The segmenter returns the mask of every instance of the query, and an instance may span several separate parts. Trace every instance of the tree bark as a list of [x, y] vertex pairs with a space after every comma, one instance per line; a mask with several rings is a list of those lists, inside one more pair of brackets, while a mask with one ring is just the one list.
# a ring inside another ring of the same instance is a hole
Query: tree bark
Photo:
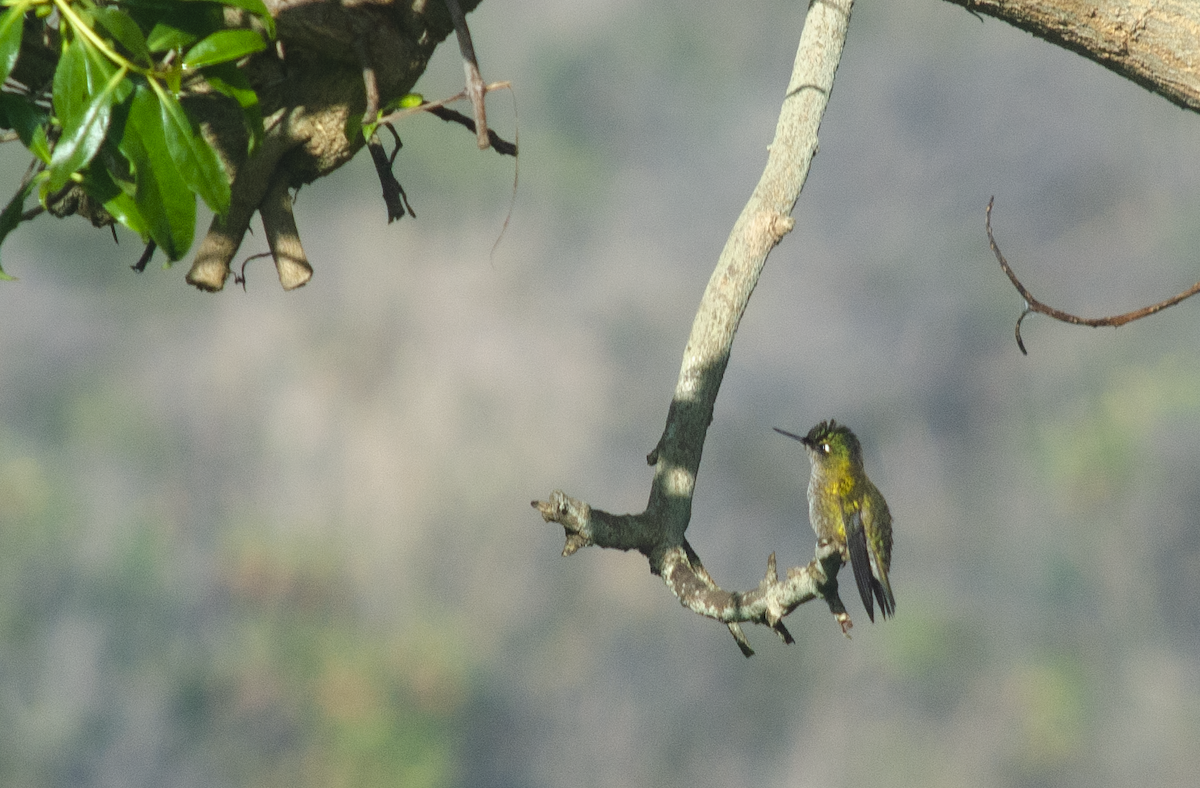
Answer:
[[1200, 3], [1195, 0], [946, 0], [975, 12], [990, 15], [1090, 59], [1186, 109], [1200, 112]]
[[[364, 144], [361, 133], [346, 137], [347, 122], [361, 116], [368, 102], [365, 75], [369, 73], [379, 102], [384, 103], [409, 91], [423, 72], [434, 50], [454, 29], [449, 11], [442, 0], [265, 0], [278, 28], [276, 46], [254, 58], [246, 68], [260, 96], [267, 127], [266, 141], [248, 160], [239, 121], [215, 116], [208, 126], [232, 176], [232, 207], [226, 216], [215, 219], [198, 248], [186, 281], [205, 291], [221, 290], [229, 274], [230, 265], [256, 211], [262, 213], [268, 236], [289, 225], [286, 260], [275, 259], [286, 290], [305, 284], [311, 274], [288, 203], [279, 199], [279, 190], [303, 185], [332, 172], [352, 158]], [[474, 10], [480, 0], [459, 0], [464, 11]]]

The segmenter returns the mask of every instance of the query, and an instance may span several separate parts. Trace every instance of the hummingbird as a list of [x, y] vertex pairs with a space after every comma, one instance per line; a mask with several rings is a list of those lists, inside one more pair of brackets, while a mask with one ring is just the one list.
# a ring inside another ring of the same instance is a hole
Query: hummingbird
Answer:
[[852, 567], [858, 589], [870, 620], [874, 623], [874, 600], [878, 601], [882, 618], [894, 616], [895, 602], [888, 578], [892, 547], [892, 520], [885, 499], [864, 472], [861, 443], [851, 430], [833, 420], [820, 422], [803, 437], [775, 427], [776, 432], [801, 442], [806, 448], [812, 467], [808, 490], [810, 521], [820, 541], [840, 545], [844, 563], [847, 558]]

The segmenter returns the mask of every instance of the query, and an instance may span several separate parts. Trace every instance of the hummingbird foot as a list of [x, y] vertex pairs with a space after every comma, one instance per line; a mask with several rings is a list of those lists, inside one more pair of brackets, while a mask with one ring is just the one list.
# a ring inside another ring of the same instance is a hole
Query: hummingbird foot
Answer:
[[835, 619], [840, 625], [842, 633], [849, 639], [852, 639], [849, 631], [853, 626], [852, 622], [847, 612], [843, 611], [835, 616]]

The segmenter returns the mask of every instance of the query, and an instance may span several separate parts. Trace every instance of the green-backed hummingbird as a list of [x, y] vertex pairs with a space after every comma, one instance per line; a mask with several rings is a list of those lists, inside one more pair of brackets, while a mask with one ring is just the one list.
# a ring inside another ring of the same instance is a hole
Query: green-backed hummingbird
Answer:
[[894, 615], [895, 602], [888, 578], [892, 549], [892, 519], [885, 499], [864, 472], [861, 443], [850, 429], [832, 420], [820, 422], [803, 437], [775, 427], [777, 432], [803, 443], [811, 460], [812, 470], [808, 490], [810, 520], [820, 542], [837, 544], [852, 567], [859, 592], [869, 617], [874, 623], [874, 600], [878, 601], [883, 619]]

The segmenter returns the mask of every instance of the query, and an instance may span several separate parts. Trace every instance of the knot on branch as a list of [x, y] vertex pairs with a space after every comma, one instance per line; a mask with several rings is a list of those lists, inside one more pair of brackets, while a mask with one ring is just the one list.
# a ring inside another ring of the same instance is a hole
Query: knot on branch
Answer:
[[772, 218], [770, 231], [776, 245], [782, 240], [782, 238], [793, 230], [795, 225], [795, 219], [787, 215], [775, 214]]
[[541, 515], [546, 522], [556, 522], [563, 526], [566, 536], [566, 543], [562, 553], [564, 557], [572, 555], [581, 548], [593, 544], [590, 534], [591, 508], [585, 503], [571, 498], [561, 491], [556, 490], [549, 496], [550, 500], [545, 502], [535, 500], [530, 503]]
[[[759, 589], [766, 594], [767, 602], [766, 601], [765, 621], [770, 627], [782, 626], [780, 622], [787, 613], [777, 596], [767, 593], [773, 585], [779, 585], [779, 580], [776, 561], [776, 556], [773, 551], [768, 557], [766, 573], [764, 579], [760, 582]], [[788, 634], [784, 642], [794, 642]], [[782, 630], [785, 635], [786, 630]]]

